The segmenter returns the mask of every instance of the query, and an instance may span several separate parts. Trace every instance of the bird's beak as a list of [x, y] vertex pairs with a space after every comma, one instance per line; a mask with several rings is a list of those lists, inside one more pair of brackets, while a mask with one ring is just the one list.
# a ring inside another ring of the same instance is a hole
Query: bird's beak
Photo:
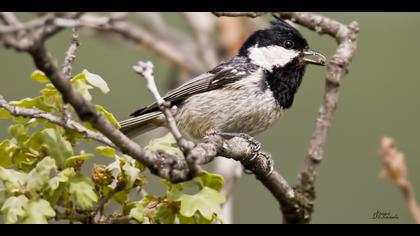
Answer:
[[[320, 65], [324, 66], [327, 60], [326, 56], [318, 52], [311, 49], [305, 49], [303, 52], [304, 57], [302, 58], [304, 62], [309, 64]], [[312, 59], [308, 57], [313, 56], [316, 58], [314, 59]]]

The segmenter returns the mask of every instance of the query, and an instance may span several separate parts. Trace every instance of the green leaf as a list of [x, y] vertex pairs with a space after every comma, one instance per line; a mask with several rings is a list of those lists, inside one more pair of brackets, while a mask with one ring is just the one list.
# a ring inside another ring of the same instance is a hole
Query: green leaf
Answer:
[[91, 85], [99, 89], [104, 93], [108, 93], [110, 90], [105, 80], [98, 75], [91, 73], [87, 70], [83, 70], [82, 74], [84, 74], [86, 81]]
[[182, 193], [183, 188], [182, 183], [177, 184], [173, 184], [169, 181], [165, 179], [164, 178], [161, 182], [165, 185], [166, 185], [168, 189], [167, 194], [167, 199], [170, 201], [179, 201], [180, 197], [183, 195], [183, 191]]
[[65, 164], [66, 162], [66, 166], [71, 167], [73, 167], [74, 166], [76, 161], [83, 161], [88, 160], [94, 157], [94, 156], [95, 155], [87, 153], [89, 154], [87, 154], [75, 155], [70, 157], [66, 159]]
[[6, 169], [2, 167], [0, 167], [0, 179], [4, 184], [5, 188], [11, 193], [19, 192], [24, 189], [28, 176], [26, 173], [21, 172], [10, 169]]
[[11, 195], [6, 189], [0, 188], [0, 205], [1, 207], [4, 203]]
[[82, 80], [78, 79], [74, 79], [73, 81], [72, 79], [72, 84], [77, 91], [80, 92], [83, 97], [84, 98], [89, 101], [93, 100], [92, 99], [92, 97], [89, 91], [89, 90], [93, 88], [90, 85], [86, 84], [86, 82]]
[[[177, 214], [177, 216], [179, 220], [180, 224], [209, 224], [214, 223], [214, 220], [217, 219], [213, 217], [211, 220], [209, 220], [204, 217], [198, 212], [191, 217], [187, 217], [180, 215], [182, 214]], [[223, 220], [218, 219], [221, 221]]]
[[160, 223], [167, 224], [173, 224], [175, 220], [176, 214], [176, 212], [171, 207], [166, 205], [167, 204], [161, 204], [158, 208], [155, 214], [154, 220]]
[[80, 174], [70, 179], [70, 183], [69, 192], [74, 198], [77, 205], [82, 210], [88, 210], [92, 208], [94, 203], [98, 202], [98, 197], [96, 193], [95, 194], [94, 186], [90, 179], [87, 177]]
[[139, 202], [137, 203], [136, 203], [135, 207], [130, 210], [129, 217], [133, 218], [134, 219], [140, 223], [142, 223], [144, 219], [144, 213], [145, 207]]
[[190, 195], [186, 194], [182, 195], [179, 200], [181, 201], [180, 214], [186, 217], [192, 217], [196, 212], [200, 212], [205, 219], [209, 220], [213, 219], [214, 215], [219, 216], [221, 212], [220, 205], [225, 202], [225, 197], [221, 194], [215, 190], [208, 187], [204, 187], [200, 192], [194, 195]]
[[118, 203], [122, 205], [126, 203], [127, 202], [129, 197], [128, 192], [128, 190], [126, 189], [120, 191], [115, 193], [112, 198], [114, 200]]
[[51, 172], [52, 171], [57, 169], [56, 165], [55, 160], [48, 156], [37, 163], [36, 167], [29, 172], [28, 177], [27, 184], [26, 186], [28, 191], [32, 193], [35, 193], [43, 189], [43, 187], [47, 185], [50, 178]]
[[0, 166], [8, 168], [6, 167], [8, 167], [13, 164], [12, 159], [18, 147], [13, 143], [9, 140], [6, 139], [0, 143]]
[[153, 152], [164, 151], [171, 155], [180, 156], [182, 155], [182, 151], [177, 147], [174, 145], [176, 145], [176, 141], [172, 134], [170, 133], [169, 133], [163, 137], [154, 139], [152, 139], [149, 143], [145, 148], [145, 149]]
[[49, 82], [49, 80], [47, 76], [46, 77], [45, 73], [39, 70], [35, 70], [31, 75], [31, 79], [38, 82], [44, 83]]
[[202, 185], [213, 189], [217, 191], [221, 191], [222, 187], [223, 187], [224, 181], [223, 177], [220, 175], [207, 172], [206, 172], [199, 176], [199, 177], [202, 181]]
[[110, 157], [113, 158], [115, 157], [116, 151], [114, 148], [110, 147], [103, 146], [99, 146], [95, 148], [97, 153], [106, 157]]
[[0, 108], [0, 119], [9, 119], [11, 116], [9, 112], [10, 111], [8, 111], [4, 108]]
[[42, 99], [42, 103], [45, 105], [50, 107], [51, 109], [52, 110], [57, 111], [61, 111], [61, 108], [63, 104], [62, 96], [61, 95], [55, 87], [50, 83], [48, 83], [45, 88], [40, 91], [41, 94], [43, 94]]
[[43, 134], [43, 142], [42, 146], [45, 150], [48, 156], [49, 156], [55, 159], [57, 163], [58, 167], [64, 167], [65, 161], [67, 158], [73, 155], [73, 151], [70, 142], [69, 142], [63, 138], [61, 134], [57, 130], [52, 128], [44, 129], [44, 130], [40, 132]]
[[58, 90], [55, 87], [52, 83], [47, 83], [49, 84], [46, 84], [45, 88], [44, 88], [39, 92], [45, 96], [50, 96], [59, 94]]
[[25, 126], [22, 124], [17, 124], [9, 126], [8, 130], [11, 135], [17, 140], [15, 141], [21, 142], [19, 143], [26, 141], [29, 137], [28, 133], [27, 135], [27, 130]]
[[13, 196], [8, 198], [3, 205], [1, 209], [1, 213], [5, 216], [4, 219], [5, 223], [9, 224], [13, 224], [18, 222], [19, 218], [21, 218], [26, 215], [25, 209], [27, 206], [29, 201], [24, 195], [20, 195], [18, 196]]
[[60, 183], [63, 183], [68, 181], [71, 176], [72, 178], [75, 174], [75, 172], [73, 168], [67, 168], [65, 169], [57, 174], [58, 175], [54, 177], [49, 180], [48, 183], [49, 188], [54, 191], [55, 190], [59, 188]]
[[37, 97], [33, 98], [26, 98], [19, 101], [11, 101], [10, 104], [15, 106], [27, 108], [34, 108], [34, 107], [44, 111], [51, 111], [52, 108], [55, 108], [44, 103], [42, 95]]
[[197, 223], [194, 216], [190, 217], [186, 217], [180, 214], [177, 214], [178, 220], [179, 218], [179, 223], [182, 224], [195, 224]]
[[35, 201], [30, 201], [28, 205], [26, 210], [27, 214], [24, 220], [23, 219], [23, 223], [30, 224], [47, 224], [48, 222], [48, 218], [53, 218], [56, 214], [54, 210], [51, 206], [49, 202], [43, 199], [39, 199]]
[[39, 131], [33, 133], [29, 138], [20, 143], [13, 156], [13, 162], [19, 169], [23, 169], [27, 171], [31, 170], [34, 163], [46, 156], [46, 152], [42, 146], [44, 138], [43, 139], [44, 135]]
[[127, 188], [131, 188], [136, 180], [138, 178], [141, 171], [136, 167], [136, 160], [127, 155], [121, 155], [123, 156], [119, 157], [120, 163], [123, 162], [122, 170], [124, 174], [127, 178]]
[[108, 112], [103, 106], [99, 105], [95, 105], [97, 110], [103, 113], [104, 115], [115, 127], [120, 128], [121, 128], [120, 124], [119, 123], [115, 117], [114, 117], [112, 113]]

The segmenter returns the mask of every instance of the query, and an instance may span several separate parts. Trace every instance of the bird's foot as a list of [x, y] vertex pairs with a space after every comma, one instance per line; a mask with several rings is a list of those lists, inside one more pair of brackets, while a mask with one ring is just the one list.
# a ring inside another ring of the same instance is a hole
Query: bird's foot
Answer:
[[218, 132], [219, 135], [226, 137], [239, 137], [245, 139], [249, 142], [250, 142], [253, 147], [253, 151], [257, 153], [257, 155], [261, 148], [261, 143], [253, 138], [253, 137], [248, 134], [244, 133], [226, 132]]
[[226, 137], [239, 137], [245, 139], [251, 144], [252, 148], [252, 156], [250, 159], [246, 161], [246, 165], [245, 166], [242, 162], [243, 172], [246, 174], [255, 174], [255, 171], [257, 167], [257, 163], [256, 163], [258, 155], [263, 155], [267, 160], [270, 170], [268, 175], [267, 176], [271, 173], [274, 168], [274, 162], [270, 154], [264, 152], [260, 152], [261, 147], [261, 143], [253, 138], [253, 137], [245, 133], [238, 133], [222, 132], [218, 132], [219, 135]]

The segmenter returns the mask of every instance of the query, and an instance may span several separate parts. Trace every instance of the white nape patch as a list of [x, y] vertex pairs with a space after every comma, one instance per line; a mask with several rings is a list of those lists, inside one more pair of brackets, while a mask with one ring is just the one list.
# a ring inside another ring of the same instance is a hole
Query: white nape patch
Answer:
[[286, 49], [280, 46], [274, 46], [260, 47], [256, 46], [249, 49], [249, 57], [253, 63], [262, 67], [267, 70], [272, 71], [273, 67], [278, 66], [284, 67], [283, 66], [292, 61], [292, 60], [300, 54], [298, 52], [292, 49]]

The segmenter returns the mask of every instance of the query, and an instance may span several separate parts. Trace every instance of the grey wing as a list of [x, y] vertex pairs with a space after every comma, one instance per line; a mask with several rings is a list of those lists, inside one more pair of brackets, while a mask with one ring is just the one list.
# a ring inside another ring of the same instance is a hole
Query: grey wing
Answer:
[[[176, 103], [190, 96], [204, 91], [208, 88], [210, 81], [214, 78], [214, 74], [208, 73], [200, 75], [187, 82], [175, 89], [167, 93], [163, 98], [165, 101], [169, 101], [172, 104]], [[138, 110], [130, 115], [133, 116], [139, 116], [151, 112], [159, 110], [156, 101], [148, 106]]]
[[[163, 97], [165, 101], [171, 102], [171, 104], [176, 105], [183, 101], [185, 99], [195, 94], [206, 92], [215, 89], [220, 88], [229, 83], [235, 82], [247, 74], [253, 72], [258, 68], [255, 66], [250, 66], [244, 58], [235, 57], [229, 60], [223, 62], [210, 71], [204, 74], [198, 76], [194, 78], [175, 89], [169, 92]], [[140, 116], [152, 112], [158, 111], [158, 107], [156, 102], [131, 114], [131, 116]]]

